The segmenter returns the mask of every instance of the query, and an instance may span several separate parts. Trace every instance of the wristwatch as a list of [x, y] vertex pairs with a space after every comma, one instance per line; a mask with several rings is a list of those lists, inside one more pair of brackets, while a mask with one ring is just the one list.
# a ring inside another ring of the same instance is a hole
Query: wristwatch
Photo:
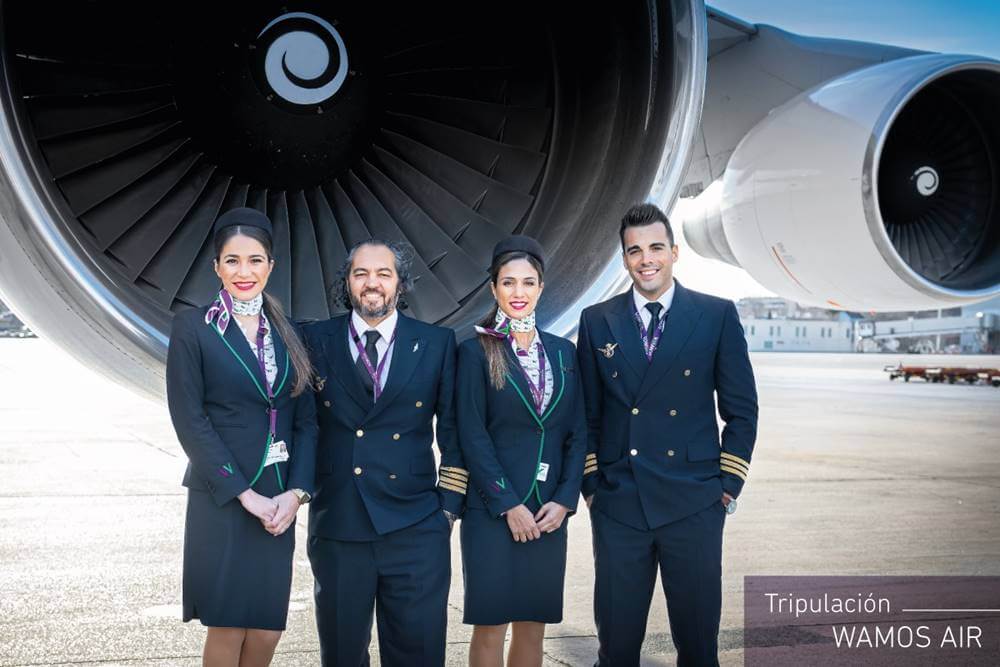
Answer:
[[728, 514], [732, 514], [736, 512], [737, 506], [737, 502], [735, 498], [731, 498], [729, 502], [725, 507], [725, 512]]
[[311, 495], [301, 489], [295, 488], [289, 490], [296, 496], [298, 500], [300, 505], [308, 503], [311, 499]]

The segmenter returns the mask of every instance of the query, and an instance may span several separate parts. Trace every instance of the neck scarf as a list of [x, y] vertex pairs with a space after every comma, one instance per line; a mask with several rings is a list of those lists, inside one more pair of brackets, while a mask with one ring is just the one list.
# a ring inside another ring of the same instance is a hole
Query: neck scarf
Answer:
[[244, 301], [237, 299], [233, 299], [233, 314], [244, 316], [258, 316], [263, 306], [263, 294], [259, 293], [256, 297], [248, 301]]
[[205, 316], [205, 323], [216, 326], [220, 333], [224, 334], [233, 315], [243, 315], [256, 316], [261, 313], [263, 302], [263, 294], [258, 294], [255, 298], [248, 301], [235, 300], [227, 290], [221, 289]]
[[[493, 328], [483, 327], [476, 325], [474, 328], [477, 333], [488, 335], [498, 338], [508, 340], [513, 339], [513, 333], [527, 333], [532, 332], [535, 328], [535, 315], [533, 312], [524, 318], [520, 319], [515, 319], [507, 317], [502, 310], [498, 308], [495, 320], [495, 325]], [[519, 349], [518, 354], [527, 354], [527, 352]]]
[[232, 316], [234, 304], [231, 296], [225, 289], [221, 289], [216, 298], [207, 311], [205, 318], [205, 323], [214, 326], [219, 332], [224, 334], [227, 328]]
[[522, 333], [528, 333], [534, 330], [535, 326], [535, 316], [534, 312], [521, 319], [516, 319], [508, 318], [502, 311], [498, 309], [496, 322], [499, 326], [505, 320], [509, 321], [509, 328], [511, 332]]

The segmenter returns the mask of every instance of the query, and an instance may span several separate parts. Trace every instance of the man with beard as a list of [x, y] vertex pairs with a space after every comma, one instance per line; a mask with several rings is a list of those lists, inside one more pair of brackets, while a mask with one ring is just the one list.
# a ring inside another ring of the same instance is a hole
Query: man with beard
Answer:
[[[315, 383], [319, 423], [316, 492], [310, 506], [308, 552], [315, 579], [315, 603], [322, 664], [355, 667], [368, 664], [373, 612], [377, 620], [381, 664], [389, 666], [444, 665], [447, 599], [450, 580], [450, 528], [463, 506], [468, 477], [458, 448], [453, 400], [456, 345], [454, 331], [417, 321], [398, 312], [397, 307], [412, 283], [407, 253], [395, 243], [368, 239], [350, 250], [337, 287], [339, 299], [352, 310], [347, 314], [305, 327], [305, 337], [317, 375]], [[437, 483], [432, 449], [434, 416], [441, 461]]]

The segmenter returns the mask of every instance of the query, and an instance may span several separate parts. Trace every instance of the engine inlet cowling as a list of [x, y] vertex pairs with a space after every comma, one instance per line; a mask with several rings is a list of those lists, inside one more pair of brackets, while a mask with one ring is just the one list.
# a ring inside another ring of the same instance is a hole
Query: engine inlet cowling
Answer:
[[617, 3], [593, 10], [569, 3], [296, 3], [57, 3], [4, 3], [0, 211], [0, 290], [28, 324], [94, 366], [154, 395], [162, 393], [162, 367], [173, 312], [207, 303], [218, 288], [209, 236], [214, 218], [231, 207], [251, 206], [267, 213], [274, 223], [276, 267], [267, 288], [298, 321], [335, 315], [334, 281], [351, 245], [372, 236], [411, 243], [416, 287], [408, 299], [411, 315], [466, 331], [490, 304], [485, 274], [495, 242], [514, 231], [535, 236], [550, 254], [541, 322], [573, 320], [616, 251], [616, 221], [627, 204], [653, 197], [668, 204], [675, 196], [699, 119], [705, 62], [705, 13], [697, 0]]
[[930, 54], [907, 57], [867, 67], [835, 78], [801, 94], [770, 112], [738, 144], [722, 178], [695, 199], [684, 222], [685, 236], [699, 254], [740, 266], [770, 290], [805, 304], [859, 311], [939, 308], [985, 300], [1000, 293], [1000, 126], [993, 111], [1000, 103], [1000, 62], [966, 56]]

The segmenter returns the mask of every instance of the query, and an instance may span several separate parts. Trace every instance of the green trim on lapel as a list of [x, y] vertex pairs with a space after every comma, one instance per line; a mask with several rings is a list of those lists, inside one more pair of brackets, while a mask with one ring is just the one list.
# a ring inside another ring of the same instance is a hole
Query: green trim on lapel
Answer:
[[561, 399], [565, 388], [565, 381], [562, 363], [562, 356], [561, 351], [557, 352], [560, 369], [560, 390], [556, 398], [550, 405], [542, 417], [540, 419], [536, 410], [526, 398], [524, 394], [509, 372], [506, 375], [507, 381], [515, 390], [527, 409], [539, 426], [544, 427], [544, 421], [549, 417], [556, 406]]
[[242, 365], [253, 382], [258, 391], [266, 401], [268, 399], [267, 394], [261, 386], [255, 375], [250, 369], [240, 356], [239, 354], [225, 338], [223, 333], [214, 324], [212, 328], [214, 329], [220, 338], [233, 355], [240, 363]]
[[269, 434], [266, 440], [263, 455], [256, 473], [249, 483], [251, 487], [258, 481], [265, 467], [265, 463], [268, 455], [272, 440], [271, 434]]
[[515, 390], [529, 412], [539, 426], [544, 428], [544, 424], [539, 418], [536, 410], [528, 401], [519, 387], [508, 372], [506, 376], [508, 382]]
[[539, 447], [535, 470], [533, 477], [532, 485], [524, 499], [522, 500], [522, 504], [527, 502], [533, 490], [540, 506], [544, 504], [540, 495], [540, 490], [538, 486], [538, 476], [540, 469], [541, 461], [544, 450], [545, 434], [544, 427], [540, 436]]
[[[213, 324], [213, 328], [220, 337], [220, 338], [236, 359], [240, 362], [253, 382], [258, 391], [265, 400], [269, 400], [267, 394], [258, 381], [256, 376], [242, 359], [239, 354], [225, 338], [221, 331]], [[286, 361], [284, 375], [280, 384], [274, 392], [275, 398], [280, 393], [286, 382], [288, 377], [290, 366], [290, 355], [286, 349]]]
[[565, 388], [565, 378], [561, 350], [557, 352], [560, 370], [560, 390], [555, 400], [550, 405], [548, 409], [542, 417], [542, 421], [545, 421], [551, 414], [561, 399]]
[[[253, 373], [229, 342], [225, 338], [223, 334], [214, 324], [212, 327], [226, 346], [232, 353], [244, 368], [260, 394], [270, 405], [271, 401]], [[263, 455], [257, 471], [253, 478], [249, 483], [251, 487], [258, 481], [264, 469], [267, 458], [272, 441], [272, 434], [269, 433], [266, 440]], [[280, 393], [288, 377], [290, 364], [290, 355], [286, 349], [286, 360], [284, 376], [281, 383], [278, 388], [274, 393], [275, 397]], [[283, 482], [276, 463], [274, 465], [279, 487], [284, 492]]]
[[541, 429], [538, 453], [531, 487], [526, 495], [522, 500], [522, 504], [526, 503], [531, 496], [533, 492], [540, 505], [544, 504], [541, 498], [538, 483], [538, 475], [542, 457], [544, 452], [545, 434], [544, 421], [549, 417], [563, 395], [565, 384], [561, 350], [557, 353], [560, 370], [560, 390], [557, 396], [543, 416], [539, 418], [537, 412], [528, 401], [524, 394], [508, 372], [506, 376], [508, 382], [514, 389], [535, 421]]

